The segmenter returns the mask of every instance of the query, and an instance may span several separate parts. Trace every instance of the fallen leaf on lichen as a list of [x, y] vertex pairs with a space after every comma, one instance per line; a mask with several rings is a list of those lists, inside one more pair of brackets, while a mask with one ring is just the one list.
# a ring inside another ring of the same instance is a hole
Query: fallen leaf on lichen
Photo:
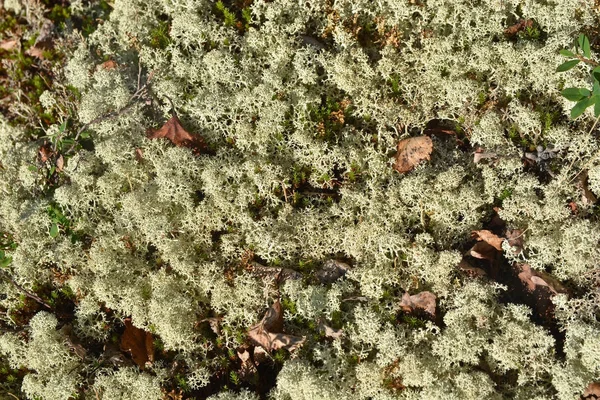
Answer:
[[129, 352], [132, 356], [134, 362], [143, 370], [147, 362], [154, 362], [154, 352], [153, 337], [151, 333], [132, 325], [130, 317], [124, 320], [125, 330], [122, 336], [120, 347], [122, 352]]
[[402, 310], [409, 313], [417, 310], [421, 310], [426, 312], [435, 317], [436, 305], [436, 297], [433, 293], [426, 291], [419, 293], [415, 295], [411, 295], [407, 292], [405, 292], [401, 299], [400, 306]]
[[350, 268], [348, 264], [342, 262], [334, 259], [330, 259], [325, 262], [322, 268], [317, 271], [316, 274], [317, 279], [322, 283], [327, 284], [334, 282], [345, 275]]
[[507, 230], [505, 236], [508, 241], [509, 245], [514, 249], [514, 254], [520, 254], [522, 251], [524, 243], [523, 232], [525, 231], [518, 229], [513, 229], [511, 230]]
[[169, 140], [178, 147], [187, 147], [193, 149], [196, 154], [206, 149], [206, 145], [204, 141], [201, 137], [191, 134], [184, 129], [179, 119], [176, 115], [173, 115], [160, 129], [148, 135], [149, 139], [165, 138]]
[[398, 144], [397, 149], [396, 160], [393, 167], [400, 173], [406, 173], [410, 171], [423, 160], [430, 160], [430, 156], [433, 149], [433, 144], [431, 138], [427, 136], [420, 136], [401, 140]]
[[467, 275], [474, 278], [475, 277], [481, 277], [486, 275], [486, 273], [483, 269], [476, 267], [472, 266], [468, 261], [463, 258], [460, 262], [458, 266], [458, 268], [462, 271]]
[[479, 230], [475, 231], [472, 231], [472, 238], [474, 238], [478, 241], [482, 241], [490, 245], [499, 251], [502, 251], [502, 243], [504, 239], [499, 237], [490, 231], [488, 230]]
[[498, 250], [493, 246], [483, 241], [479, 241], [466, 253], [471, 256], [479, 259], [490, 260], [492, 261], [496, 259], [498, 252]]
[[533, 27], [533, 21], [532, 19], [522, 20], [524, 19], [520, 20], [515, 24], [509, 27], [504, 30], [504, 34], [509, 37], [511, 37], [515, 35], [519, 32], [525, 30], [526, 28], [530, 28]]
[[582, 396], [582, 400], [595, 400], [600, 399], [600, 383], [596, 382], [591, 382], [586, 388]]
[[525, 284], [530, 291], [534, 291], [539, 287], [547, 287], [552, 294], [562, 293], [566, 293], [567, 291], [560, 282], [545, 272], [532, 270], [529, 264], [518, 264], [519, 271], [518, 275], [519, 279]]
[[281, 304], [278, 299], [269, 309], [261, 321], [249, 329], [248, 336], [254, 343], [261, 346], [269, 353], [275, 350], [281, 349], [285, 349], [291, 352], [304, 343], [305, 338], [282, 333], [283, 329], [283, 314]]
[[0, 42], [0, 49], [2, 49], [8, 51], [12, 50], [13, 49], [17, 46], [18, 42], [18, 40], [14, 38], [12, 39], [8, 39]]

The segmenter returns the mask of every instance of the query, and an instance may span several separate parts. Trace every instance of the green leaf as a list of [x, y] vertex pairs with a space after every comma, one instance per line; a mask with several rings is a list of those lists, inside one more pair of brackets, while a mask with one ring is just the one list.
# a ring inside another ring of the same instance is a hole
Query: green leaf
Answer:
[[65, 132], [67, 124], [67, 121], [65, 121], [60, 125], [59, 129], [60, 133], [61, 133]]
[[0, 250], [0, 259], [3, 259], [5, 255], [5, 252], [2, 250]]
[[571, 111], [571, 119], [575, 119], [581, 115], [585, 110], [586, 109], [593, 104], [593, 102], [592, 98], [588, 98], [581, 100], [575, 105]]
[[595, 81], [599, 81], [600, 83], [600, 66], [594, 68], [592, 72], [593, 77]]
[[590, 91], [584, 88], [567, 88], [561, 91], [561, 95], [571, 101], [578, 101], [586, 97], [590, 96]]
[[579, 46], [582, 50], [584, 55], [586, 58], [590, 58], [591, 56], [590, 42], [587, 36], [583, 34], [579, 36], [578, 41]]
[[571, 51], [564, 49], [559, 51], [560, 54], [566, 57], [576, 57], [576, 55]]
[[557, 68], [557, 72], [563, 72], [569, 70], [577, 65], [580, 61], [581, 60], [571, 60], [562, 64]]
[[600, 95], [600, 82], [596, 81], [594, 81], [592, 95]]
[[4, 257], [0, 259], [0, 268], [4, 268], [8, 266], [12, 261], [12, 257], [8, 256], [9, 257]]
[[595, 117], [596, 117], [600, 116], [600, 95], [595, 95], [597, 96], [592, 96], [592, 98], [594, 102], [594, 113]]
[[50, 236], [53, 238], [57, 237], [59, 233], [59, 229], [57, 224], [55, 223], [53, 223], [50, 229]]

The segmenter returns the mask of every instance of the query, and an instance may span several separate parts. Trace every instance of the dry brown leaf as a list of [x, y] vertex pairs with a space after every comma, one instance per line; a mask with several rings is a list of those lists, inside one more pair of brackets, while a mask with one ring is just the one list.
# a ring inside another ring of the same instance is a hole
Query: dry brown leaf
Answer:
[[532, 19], [522, 20], [524, 19], [520, 20], [515, 24], [509, 27], [504, 30], [504, 34], [509, 37], [511, 37], [515, 35], [519, 32], [533, 26], [533, 21]]
[[220, 317], [209, 317], [211, 318], [206, 318], [202, 320], [200, 320], [197, 324], [203, 323], [204, 322], [208, 322], [210, 328], [216, 335], [220, 335], [221, 334], [220, 325], [220, 321], [223, 319]]
[[143, 160], [143, 153], [142, 149], [138, 148], [136, 148], [135, 151], [135, 157], [137, 161], [141, 163]]
[[63, 155], [59, 155], [59, 156], [56, 161], [56, 169], [59, 173], [60, 172], [63, 170], [64, 164], [64, 159]]
[[581, 202], [585, 205], [594, 205], [597, 201], [597, 197], [589, 190], [588, 183], [588, 172], [589, 171], [585, 170], [577, 176], [577, 186], [581, 192]]
[[486, 275], [486, 273], [483, 269], [476, 267], [472, 266], [468, 261], [463, 258], [460, 263], [459, 262], [458, 268], [466, 274], [471, 277], [481, 277]]
[[316, 272], [316, 276], [318, 280], [322, 283], [327, 284], [334, 282], [345, 275], [350, 268], [348, 264], [342, 262], [334, 259], [331, 259], [326, 261], [321, 269]]
[[44, 143], [38, 150], [38, 156], [41, 163], [44, 163], [54, 156], [54, 152], [53, 152], [51, 147], [49, 143]]
[[488, 152], [475, 152], [474, 154], [474, 158], [473, 160], [475, 164], [479, 163], [481, 160], [486, 159], [492, 159], [497, 157], [497, 155], [496, 153]]
[[397, 148], [396, 160], [393, 167], [400, 173], [406, 173], [410, 171], [423, 160], [430, 160], [430, 156], [433, 149], [433, 142], [429, 136], [420, 136], [411, 138], [404, 139], [399, 142]]
[[519, 279], [525, 284], [530, 291], [535, 291], [537, 287], [547, 287], [552, 294], [563, 293], [567, 292], [566, 288], [557, 280], [548, 274], [542, 271], [535, 271], [527, 264], [518, 264], [519, 271], [518, 275]]
[[125, 330], [122, 336], [120, 345], [121, 351], [130, 352], [135, 363], [143, 370], [147, 362], [154, 362], [154, 352], [153, 337], [151, 333], [132, 325], [130, 317], [124, 320]]
[[426, 291], [419, 293], [415, 295], [411, 295], [407, 292], [405, 292], [401, 299], [400, 306], [402, 310], [408, 313], [412, 312], [416, 310], [421, 310], [426, 312], [435, 317], [436, 305], [436, 297], [433, 293]]
[[33, 46], [29, 48], [25, 53], [30, 56], [33, 57], [43, 60], [45, 58], [43, 55], [43, 54], [45, 50], [42, 48], [35, 46]]
[[483, 241], [493, 247], [498, 251], [502, 251], [502, 243], [504, 239], [499, 237], [490, 231], [488, 230], [478, 230], [476, 231], [472, 231], [472, 238], [474, 238], [478, 241]]
[[323, 324], [322, 326], [324, 330], [325, 336], [326, 337], [334, 339], [340, 339], [344, 334], [343, 330], [341, 329], [335, 329], [327, 325]]
[[193, 149], [196, 154], [206, 149], [206, 145], [204, 141], [201, 137], [191, 134], [184, 129], [179, 119], [176, 115], [173, 115], [160, 129], [148, 135], [149, 139], [165, 138], [169, 140], [178, 147], [187, 147]]
[[253, 274], [261, 278], [261, 279], [268, 278], [272, 278], [276, 279], [280, 284], [287, 280], [296, 280], [302, 278], [302, 274], [296, 271], [289, 268], [284, 268], [270, 267], [262, 265], [256, 262], [251, 262], [247, 264], [248, 266], [248, 270]]
[[283, 314], [281, 304], [278, 299], [269, 309], [261, 321], [249, 329], [248, 336], [254, 343], [263, 347], [269, 353], [275, 350], [282, 349], [286, 349], [291, 352], [301, 345], [305, 340], [305, 338], [281, 333], [283, 330]]
[[491, 245], [483, 241], [475, 243], [475, 245], [466, 253], [471, 256], [479, 259], [483, 259], [493, 261], [495, 260], [498, 254], [498, 250]]
[[117, 68], [117, 63], [113, 60], [107, 60], [100, 65], [102, 69], [109, 70], [113, 70]]
[[14, 38], [12, 39], [8, 39], [0, 42], [0, 49], [2, 49], [8, 51], [12, 50], [17, 47], [18, 43], [19, 43], [18, 39]]
[[251, 358], [249, 351], [246, 349], [238, 349], [237, 354], [242, 363], [241, 367], [239, 371], [239, 375], [241, 379], [247, 381], [252, 380], [258, 373], [255, 362]]
[[505, 236], [508, 241], [509, 245], [514, 249], [515, 254], [519, 254], [522, 252], [524, 243], [524, 237], [523, 235], [524, 231], [519, 229], [514, 229], [510, 230], [507, 230]]
[[586, 388], [582, 396], [582, 400], [595, 400], [600, 399], [600, 383], [596, 382], [591, 382]]

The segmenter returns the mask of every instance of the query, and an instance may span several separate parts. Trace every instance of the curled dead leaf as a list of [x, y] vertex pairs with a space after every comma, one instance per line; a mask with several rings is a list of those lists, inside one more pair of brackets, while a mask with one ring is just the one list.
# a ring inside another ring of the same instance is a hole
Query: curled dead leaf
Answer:
[[120, 345], [121, 351], [130, 353], [135, 363], [143, 370], [147, 362], [154, 362], [154, 350], [153, 337], [151, 333], [136, 327], [131, 322], [131, 317], [124, 320], [125, 330], [122, 336]]
[[64, 159], [63, 155], [59, 155], [59, 156], [56, 161], [56, 169], [59, 173], [60, 172], [63, 170], [64, 164]]
[[238, 358], [242, 361], [241, 367], [239, 371], [239, 375], [241, 379], [245, 381], [249, 381], [253, 379], [258, 373], [258, 369], [257, 371], [256, 365], [252, 359], [250, 353], [247, 349], [238, 349], [237, 352]]
[[470, 277], [481, 277], [486, 275], [486, 273], [483, 269], [476, 267], [472, 266], [468, 261], [463, 258], [459, 264], [458, 267], [463, 272]]
[[403, 295], [400, 304], [401, 309], [408, 313], [418, 310], [424, 311], [434, 317], [435, 317], [436, 307], [436, 296], [432, 293], [428, 291], [424, 291], [419, 293], [415, 295], [410, 295], [407, 291]]
[[138, 148], [136, 148], [135, 151], [135, 157], [137, 161], [141, 163], [142, 162], [144, 158], [143, 157], [143, 153], [142, 149]]
[[399, 142], [397, 148], [396, 160], [393, 167], [400, 173], [406, 173], [410, 171], [422, 161], [429, 160], [433, 149], [433, 142], [429, 136], [419, 136], [416, 137], [404, 139]]
[[563, 293], [567, 293], [566, 289], [557, 279], [542, 271], [536, 271], [531, 268], [529, 264], [519, 264], [517, 267], [519, 272], [518, 275], [519, 279], [525, 284], [530, 291], [535, 291], [539, 287], [546, 287], [552, 294]]
[[160, 129], [148, 135], [149, 139], [165, 138], [169, 140], [178, 147], [187, 147], [192, 149], [194, 153], [198, 153], [206, 149], [206, 145], [204, 141], [201, 137], [191, 134], [185, 130], [177, 116], [173, 115]]
[[262, 279], [267, 278], [273, 278], [280, 283], [282, 283], [287, 280], [296, 280], [302, 278], [302, 274], [292, 269], [288, 268], [281, 268], [265, 266], [260, 264], [256, 262], [247, 263], [247, 268], [252, 274], [257, 276]]
[[493, 247], [497, 250], [502, 252], [502, 244], [504, 239], [499, 237], [490, 231], [488, 230], [479, 230], [475, 231], [472, 231], [472, 238], [474, 238], [478, 241], [483, 241]]
[[248, 336], [254, 343], [261, 346], [269, 353], [275, 350], [282, 349], [286, 349], [291, 352], [304, 343], [305, 338], [281, 333], [283, 330], [283, 314], [281, 304], [278, 299], [267, 311], [261, 321], [249, 329]]
[[54, 153], [49, 143], [44, 143], [38, 150], [38, 156], [40, 163], [44, 163], [54, 156]]
[[351, 267], [347, 264], [342, 262], [334, 259], [330, 259], [325, 262], [322, 268], [317, 271], [316, 274], [317, 279], [322, 283], [327, 284], [332, 283], [344, 276]]
[[466, 253], [475, 258], [487, 260], [494, 261], [499, 253], [497, 249], [493, 246], [483, 241], [475, 243], [475, 245]]

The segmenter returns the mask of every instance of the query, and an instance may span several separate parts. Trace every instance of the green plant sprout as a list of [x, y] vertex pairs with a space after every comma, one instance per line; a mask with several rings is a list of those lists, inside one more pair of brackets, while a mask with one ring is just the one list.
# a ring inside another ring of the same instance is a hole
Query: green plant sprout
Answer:
[[589, 38], [582, 33], [577, 40], [577, 44], [575, 48], [575, 52], [565, 49], [561, 50], [560, 54], [571, 59], [563, 63], [557, 68], [557, 72], [564, 72], [573, 68], [581, 62], [594, 67], [591, 73], [593, 80], [592, 90], [585, 88], [566, 88], [561, 91], [562, 96], [571, 101], [577, 102], [571, 111], [571, 118], [575, 119], [581, 115], [590, 106], [594, 105], [594, 116], [600, 117], [600, 65], [591, 58], [591, 51]]

